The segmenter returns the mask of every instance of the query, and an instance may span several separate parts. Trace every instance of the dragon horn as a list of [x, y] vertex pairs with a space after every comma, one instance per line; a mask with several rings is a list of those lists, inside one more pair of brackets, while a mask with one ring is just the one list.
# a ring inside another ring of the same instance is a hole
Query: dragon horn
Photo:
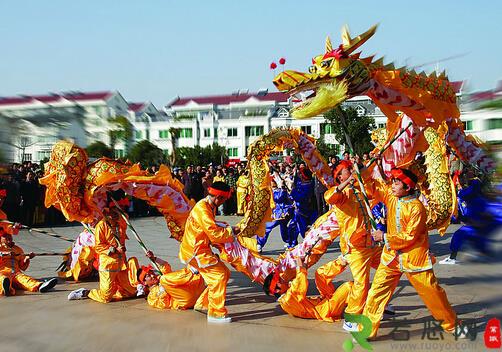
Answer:
[[378, 25], [373, 25], [369, 30], [358, 36], [354, 38], [351, 38], [348, 27], [344, 26], [342, 29], [342, 36], [341, 34], [342, 40], [343, 50], [348, 54], [352, 53], [355, 50], [365, 43], [368, 39], [372, 37], [376, 31]]
[[329, 36], [326, 37], [325, 46], [325, 52], [327, 53], [331, 53], [329, 52], [333, 51], [332, 44]]

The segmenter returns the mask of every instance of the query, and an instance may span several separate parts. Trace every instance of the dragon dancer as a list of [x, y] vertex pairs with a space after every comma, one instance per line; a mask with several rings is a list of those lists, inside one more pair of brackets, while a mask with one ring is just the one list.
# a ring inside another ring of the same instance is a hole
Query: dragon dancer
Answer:
[[283, 286], [287, 284], [282, 280], [278, 271], [272, 273], [265, 279], [263, 287], [266, 294], [278, 297], [278, 301], [284, 311], [293, 316], [308, 319], [315, 319], [323, 321], [332, 322], [340, 320], [343, 314], [352, 285], [352, 282], [347, 282], [343, 284], [336, 290], [332, 296], [328, 298], [312, 297], [307, 297], [308, 286], [307, 271], [305, 263], [307, 260], [302, 261], [300, 257], [296, 257], [296, 277], [289, 283], [289, 287], [285, 293], [279, 296], [279, 292], [283, 292]]
[[440, 321], [441, 325], [445, 331], [453, 333], [456, 327], [456, 315], [449, 302], [444, 289], [440, 287], [432, 269], [433, 261], [429, 253], [428, 233], [426, 224], [427, 214], [424, 206], [417, 197], [415, 189], [417, 181], [417, 176], [407, 169], [396, 168], [391, 171], [392, 179], [391, 187], [377, 179], [367, 182], [375, 199], [384, 203], [388, 210], [387, 227], [386, 234], [381, 230], [375, 230], [372, 235], [374, 240], [385, 242], [380, 264], [373, 279], [363, 314], [372, 321], [372, 331], [370, 337], [375, 337], [386, 305], [390, 300], [403, 272], [405, 274], [436, 320]]
[[[364, 208], [364, 201], [357, 187], [353, 185], [352, 164], [348, 161], [342, 160], [334, 170], [333, 175], [338, 184], [327, 191], [325, 195], [326, 201], [334, 207], [340, 228], [340, 248], [343, 260], [347, 262], [352, 274], [354, 283], [349, 296], [345, 312], [349, 314], [362, 314], [370, 284], [370, 274], [371, 262], [379, 260], [381, 250], [371, 242], [371, 231], [368, 216]], [[330, 275], [337, 274], [343, 263], [337, 263]], [[356, 328], [349, 322], [344, 322], [344, 329], [349, 331]], [[331, 282], [332, 276], [324, 280]]]
[[212, 186], [208, 188], [208, 196], [197, 203], [191, 211], [186, 223], [184, 235], [180, 247], [179, 255], [181, 262], [195, 268], [203, 278], [207, 286], [202, 295], [208, 303], [208, 322], [215, 323], [231, 323], [231, 318], [227, 316], [227, 309], [225, 308], [226, 286], [231, 273], [225, 265], [211, 249], [211, 244], [234, 242], [234, 233], [237, 229], [223, 223], [217, 223], [215, 217], [217, 210], [230, 196], [230, 187], [223, 182], [214, 182]]
[[[33, 253], [25, 254], [21, 247], [15, 245], [12, 235], [18, 235], [20, 225], [4, 222], [0, 222], [0, 295], [9, 296], [15, 295], [17, 289], [33, 292], [38, 292], [45, 293], [57, 285], [57, 279], [53, 278], [44, 282], [35, 279], [23, 273], [28, 268], [30, 261], [36, 255]], [[0, 189], [0, 207], [2, 206], [7, 193], [5, 189]], [[4, 212], [0, 209], [0, 220], [7, 220]]]
[[193, 267], [189, 267], [173, 272], [168, 262], [156, 257], [151, 251], [147, 251], [147, 257], [156, 262], [159, 266], [161, 271], [160, 275], [155, 271], [151, 265], [139, 267], [137, 260], [129, 265], [129, 270], [137, 275], [130, 275], [137, 277], [138, 296], [142, 293], [147, 293], [147, 301], [150, 307], [160, 309], [177, 309], [181, 310], [190, 309], [197, 305], [198, 308], [207, 310], [207, 303], [202, 295], [205, 289], [204, 281], [202, 277]]
[[88, 298], [101, 303], [108, 303], [114, 300], [119, 300], [136, 296], [136, 289], [131, 283], [128, 273], [125, 242], [127, 238], [126, 232], [127, 226], [126, 222], [121, 217], [122, 211], [116, 208], [112, 196], [108, 195], [108, 207], [104, 209], [105, 217], [99, 221], [95, 227], [95, 250], [99, 258], [99, 288], [90, 290], [83, 288], [73, 291], [68, 296], [69, 300]]

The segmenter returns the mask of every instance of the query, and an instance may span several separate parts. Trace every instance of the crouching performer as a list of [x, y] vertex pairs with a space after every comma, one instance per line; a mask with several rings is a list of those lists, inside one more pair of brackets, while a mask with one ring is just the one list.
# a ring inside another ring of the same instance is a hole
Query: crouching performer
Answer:
[[[138, 282], [145, 287], [144, 292], [148, 292], [147, 301], [150, 306], [159, 309], [179, 309], [181, 310], [193, 308], [197, 303], [202, 307], [207, 309], [207, 302], [197, 302], [198, 298], [204, 299], [201, 295], [205, 289], [204, 280], [197, 270], [191, 267], [186, 268], [176, 271], [172, 271], [168, 262], [156, 257], [150, 250], [146, 255], [156, 262], [160, 267], [162, 274], [160, 275], [155, 271], [151, 265], [147, 266], [142, 266], [138, 274]], [[142, 291], [138, 284], [138, 292]]]
[[117, 301], [122, 299], [136, 296], [136, 288], [132, 284], [128, 274], [125, 243], [127, 237], [126, 233], [127, 225], [121, 217], [121, 211], [115, 207], [115, 204], [109, 195], [108, 208], [104, 210], [105, 217], [99, 221], [95, 227], [95, 250], [99, 258], [99, 288], [90, 290], [83, 288], [73, 291], [68, 296], [69, 300], [88, 298], [101, 303], [108, 303], [113, 300]]
[[279, 304], [284, 311], [293, 316], [308, 319], [315, 319], [330, 322], [335, 322], [342, 318], [349, 294], [352, 288], [352, 282], [347, 282], [338, 287], [334, 293], [330, 298], [314, 297], [307, 297], [308, 286], [307, 271], [305, 263], [300, 258], [296, 257], [297, 270], [296, 277], [290, 282], [289, 287], [285, 293], [279, 296], [279, 292], [283, 292], [283, 286], [286, 285], [280, 278], [279, 272], [273, 272], [265, 278], [263, 289], [267, 295], [275, 295], [278, 299]]
[[12, 234], [16, 234], [20, 230], [15, 226], [0, 226], [0, 295], [9, 296], [15, 295], [17, 289], [33, 292], [39, 292], [44, 293], [56, 286], [57, 279], [53, 278], [43, 282], [35, 279], [23, 273], [28, 267], [30, 263], [30, 259], [34, 257], [35, 253], [25, 254], [21, 247], [17, 246], [13, 241]]

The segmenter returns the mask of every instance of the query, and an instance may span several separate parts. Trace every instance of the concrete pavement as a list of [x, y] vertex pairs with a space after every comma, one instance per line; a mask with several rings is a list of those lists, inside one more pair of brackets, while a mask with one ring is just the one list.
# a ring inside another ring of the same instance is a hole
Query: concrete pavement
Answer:
[[[61, 281], [54, 291], [45, 294], [27, 293], [12, 297], [0, 297], [0, 351], [258, 351], [263, 350], [286, 351], [341, 351], [343, 342], [351, 336], [342, 330], [341, 323], [328, 323], [291, 317], [284, 313], [273, 298], [265, 296], [260, 286], [250, 281], [246, 276], [233, 270], [228, 288], [227, 303], [233, 322], [227, 325], [208, 325], [204, 314], [193, 311], [161, 311], [149, 307], [144, 299], [136, 299], [104, 305], [87, 300], [68, 302], [67, 294], [78, 287], [97, 288], [97, 282], [74, 283]], [[484, 350], [483, 334], [485, 322], [492, 316], [502, 317], [502, 302], [501, 298], [502, 272], [501, 255], [488, 262], [476, 261], [472, 255], [462, 253], [458, 256], [462, 264], [453, 266], [435, 264], [434, 269], [454, 308], [462, 319], [474, 319], [479, 331], [476, 341], [456, 341], [452, 336], [423, 330], [432, 323], [430, 314], [405, 277], [400, 282], [392, 301], [396, 309], [395, 321], [382, 322], [378, 340], [370, 342], [376, 351], [466, 350], [471, 351]], [[179, 243], [169, 238], [163, 217], [137, 219], [132, 222], [149, 248], [158, 256], [169, 261], [174, 269], [182, 268], [177, 256]], [[22, 230], [15, 240], [26, 252], [61, 251], [67, 247], [67, 242]], [[39, 279], [54, 276], [61, 257], [42, 257], [33, 259], [27, 274]], [[442, 237], [431, 235], [431, 251], [441, 259], [448, 253], [450, 235]], [[283, 250], [277, 227], [269, 238], [264, 254], [276, 257]], [[320, 265], [338, 256], [338, 245], [336, 241], [317, 265], [309, 271], [311, 293], [316, 294], [313, 278], [314, 270]], [[148, 262], [131, 234], [128, 244], [128, 256], [137, 256], [143, 264]], [[74, 239], [81, 229], [78, 225], [47, 229]], [[410, 341], [395, 341], [390, 334], [399, 324], [399, 331], [408, 330]], [[352, 277], [347, 269], [335, 282], [336, 286]], [[221, 217], [227, 222], [236, 223], [239, 217]], [[452, 233], [459, 225], [452, 225], [447, 232]], [[500, 232], [495, 245], [500, 249]], [[353, 351], [363, 351], [358, 345]]]

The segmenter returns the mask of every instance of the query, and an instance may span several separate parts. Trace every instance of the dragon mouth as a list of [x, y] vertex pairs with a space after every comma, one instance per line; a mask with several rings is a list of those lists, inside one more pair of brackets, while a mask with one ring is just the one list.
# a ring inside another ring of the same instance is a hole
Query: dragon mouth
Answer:
[[274, 83], [278, 89], [293, 97], [293, 107], [291, 111], [294, 118], [307, 118], [317, 116], [337, 106], [342, 102], [347, 99], [347, 84], [343, 78], [338, 74], [328, 73], [324, 73], [320, 75], [314, 74], [310, 74], [294, 71], [284, 71], [274, 79]]

